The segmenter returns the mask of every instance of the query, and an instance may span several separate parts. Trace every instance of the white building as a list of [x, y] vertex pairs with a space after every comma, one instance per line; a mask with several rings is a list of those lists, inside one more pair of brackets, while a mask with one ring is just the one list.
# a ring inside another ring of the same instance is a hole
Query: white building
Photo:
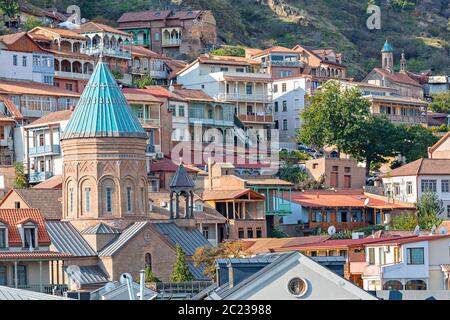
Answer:
[[311, 76], [300, 75], [298, 76], [279, 78], [273, 79], [273, 112], [275, 125], [275, 129], [279, 129], [280, 148], [289, 150], [296, 149], [295, 137], [297, 129], [301, 126], [302, 122], [299, 114], [304, 110], [306, 103], [306, 96], [311, 93]]
[[428, 235], [397, 238], [366, 245], [365, 252], [366, 258], [366, 262], [353, 262], [350, 267], [354, 272], [358, 268], [362, 270], [363, 286], [365, 290], [448, 290], [448, 284], [443, 267], [450, 263], [450, 233], [439, 235]]

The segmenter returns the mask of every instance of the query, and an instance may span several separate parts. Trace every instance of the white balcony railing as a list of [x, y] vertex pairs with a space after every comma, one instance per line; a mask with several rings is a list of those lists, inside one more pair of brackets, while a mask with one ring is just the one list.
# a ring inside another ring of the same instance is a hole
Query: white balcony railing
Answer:
[[303, 67], [303, 62], [299, 61], [267, 61], [262, 64], [264, 68], [265, 67], [271, 67], [269, 66], [276, 67]]
[[92, 74], [93, 73], [86, 74], [73, 72], [59, 71], [54, 71], [55, 77], [59, 77], [75, 79], [89, 80]]
[[266, 94], [255, 94], [235, 93], [219, 93], [217, 97], [219, 101], [235, 101], [252, 102], [271, 103], [272, 101], [272, 95]]
[[81, 49], [81, 53], [89, 55], [97, 56], [101, 54], [109, 56], [127, 59], [131, 59], [131, 53], [130, 51], [111, 48], [99, 47], [91, 48], [93, 47], [86, 47], [88, 48], [83, 48]]
[[267, 79], [267, 82], [271, 82], [271, 80], [272, 76], [269, 74], [257, 72], [222, 72], [223, 74], [223, 76], [235, 77], [236, 78], [242, 77], [243, 79], [242, 81], [248, 80], [250, 78], [255, 78], [259, 80], [263, 79]]
[[162, 45], [165, 46], [179, 46], [181, 43], [181, 39], [164, 39], [163, 37], [162, 41]]

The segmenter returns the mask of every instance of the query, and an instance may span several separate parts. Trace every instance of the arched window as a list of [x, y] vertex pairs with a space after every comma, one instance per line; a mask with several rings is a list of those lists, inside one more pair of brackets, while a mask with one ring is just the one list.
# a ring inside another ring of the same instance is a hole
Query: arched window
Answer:
[[90, 212], [91, 210], [91, 189], [90, 187], [87, 187], [84, 189], [85, 193], [85, 210], [86, 212]]
[[150, 253], [146, 253], [145, 256], [145, 266], [146, 270], [148, 267], [151, 271], [152, 269], [152, 258]]
[[383, 286], [383, 290], [390, 290], [394, 291], [403, 290], [403, 284], [398, 280], [388, 280], [390, 281], [385, 282]]
[[426, 285], [425, 281], [421, 280], [410, 280], [406, 283], [405, 288], [407, 290], [425, 290], [427, 289], [427, 285]]
[[127, 211], [130, 212], [132, 211], [132, 187], [128, 186], [130, 187], [127, 187], [126, 192], [127, 190]]

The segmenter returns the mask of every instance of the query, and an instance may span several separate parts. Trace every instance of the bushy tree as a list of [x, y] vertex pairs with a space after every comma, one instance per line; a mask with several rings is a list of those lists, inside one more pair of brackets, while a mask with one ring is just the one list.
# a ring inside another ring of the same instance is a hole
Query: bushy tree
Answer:
[[18, 15], [19, 11], [19, 2], [16, 0], [0, 0], [0, 8], [5, 16], [9, 18], [14, 18]]
[[439, 226], [443, 220], [438, 217], [444, 210], [443, 201], [439, 199], [438, 195], [434, 192], [426, 191], [428, 192], [423, 193], [418, 202], [416, 206], [417, 210], [418, 223], [421, 229], [429, 230], [434, 226]]
[[438, 138], [432, 134], [430, 130], [420, 125], [409, 125], [403, 124], [396, 127], [396, 133], [395, 138], [396, 144], [395, 148], [397, 153], [405, 157], [406, 162], [414, 161], [422, 157], [427, 157], [427, 152], [428, 148], [438, 141]]
[[150, 266], [147, 266], [145, 269], [145, 282], [148, 283], [161, 282], [159, 278], [153, 273]]
[[446, 91], [441, 93], [435, 94], [431, 96], [432, 100], [432, 101], [429, 106], [430, 110], [434, 112], [445, 113], [450, 113], [450, 91]]
[[185, 260], [185, 254], [182, 248], [179, 244], [177, 244], [176, 249], [176, 261], [173, 267], [172, 273], [171, 276], [171, 281], [176, 282], [180, 282], [191, 281], [195, 280], [194, 276], [192, 275]]
[[395, 216], [392, 220], [390, 226], [392, 230], [414, 230], [415, 228], [418, 224], [417, 217], [413, 214], [406, 212], [404, 212], [399, 215]]
[[15, 173], [15, 177], [13, 182], [13, 186], [16, 188], [25, 188], [27, 185], [27, 179], [25, 174], [24, 171], [23, 163], [21, 162], [15, 162], [14, 165]]
[[297, 185], [299, 183], [308, 179], [308, 174], [300, 167], [290, 162], [286, 162], [281, 166], [280, 170], [280, 174], [279, 175], [281, 179], [286, 180]]
[[134, 84], [137, 88], [141, 88], [142, 89], [146, 87], [154, 84], [154, 80], [150, 77], [149, 76], [145, 76], [140, 78], [135, 78], [133, 82], [134, 82]]

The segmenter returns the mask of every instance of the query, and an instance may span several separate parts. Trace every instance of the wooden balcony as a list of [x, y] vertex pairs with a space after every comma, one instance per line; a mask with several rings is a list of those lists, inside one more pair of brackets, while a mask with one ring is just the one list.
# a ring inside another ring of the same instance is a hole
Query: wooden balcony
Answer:
[[272, 123], [273, 121], [273, 116], [271, 115], [259, 115], [253, 114], [241, 115], [241, 114], [237, 117], [243, 122], [253, 122], [268, 123]]
[[316, 228], [320, 226], [322, 229], [322, 231], [327, 231], [328, 227], [333, 226], [335, 227], [337, 232], [346, 231], [350, 231], [354, 229], [363, 228], [368, 226], [368, 223], [363, 221], [359, 221], [357, 222], [309, 222], [309, 228], [313, 228], [312, 229]]

